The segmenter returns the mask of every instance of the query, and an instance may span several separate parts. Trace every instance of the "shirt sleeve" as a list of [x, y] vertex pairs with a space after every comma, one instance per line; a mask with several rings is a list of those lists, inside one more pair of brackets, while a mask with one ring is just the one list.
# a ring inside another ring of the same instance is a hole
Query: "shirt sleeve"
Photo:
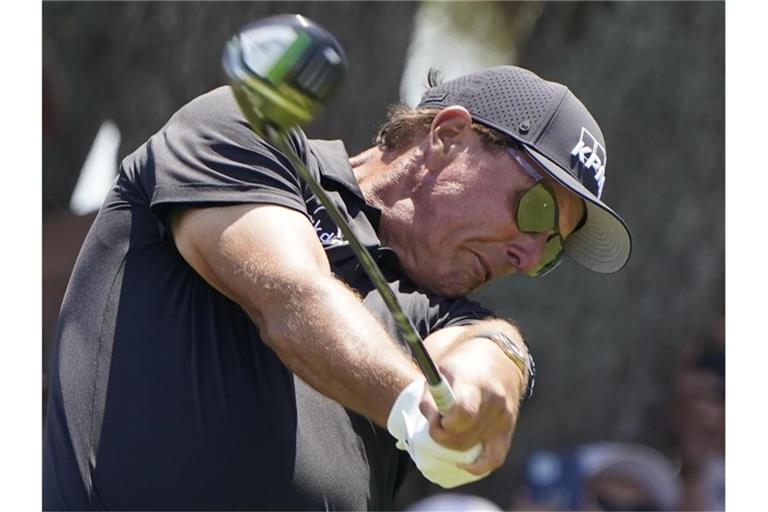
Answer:
[[467, 325], [480, 320], [494, 317], [493, 312], [477, 302], [464, 297], [454, 299], [441, 298], [432, 300], [430, 306], [430, 333], [446, 327], [455, 326]]
[[[294, 168], [283, 154], [255, 134], [240, 111], [229, 87], [220, 87], [193, 100], [175, 113], [165, 126], [134, 154], [122, 163], [129, 174], [134, 168], [136, 179], [148, 198], [151, 210], [167, 229], [167, 215], [171, 209], [181, 207], [195, 207], [252, 203], [282, 205], [307, 215], [303, 187]], [[291, 134], [291, 142], [301, 158], [306, 159], [306, 138], [301, 132]]]
[[418, 332], [424, 338], [437, 331], [446, 327], [466, 325], [481, 320], [495, 317], [494, 313], [479, 303], [465, 297], [453, 298], [425, 294], [419, 292], [400, 297], [407, 314], [411, 317]]

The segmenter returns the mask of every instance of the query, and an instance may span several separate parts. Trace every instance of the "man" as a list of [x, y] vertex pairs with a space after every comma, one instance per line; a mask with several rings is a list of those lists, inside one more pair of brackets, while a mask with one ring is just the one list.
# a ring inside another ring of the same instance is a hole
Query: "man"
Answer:
[[[417, 109], [394, 109], [379, 134], [376, 146], [350, 160], [341, 142], [309, 141], [297, 130], [291, 142], [348, 218], [363, 243], [369, 247], [456, 394], [456, 405], [441, 418], [425, 389], [421, 375], [398, 342], [394, 322], [341, 235], [285, 157], [250, 131], [227, 86], [205, 94], [180, 109], [156, 135], [123, 162], [117, 179], [84, 244], [62, 306], [52, 375], [44, 462], [44, 508], [199, 509], [387, 509], [413, 457], [424, 476], [448, 488], [479, 478], [501, 465], [509, 449], [521, 398], [531, 386], [532, 367], [518, 328], [463, 296], [489, 280], [519, 271], [538, 276], [557, 265], [563, 250], [588, 267], [605, 273], [619, 270], [629, 257], [630, 239], [622, 220], [600, 201], [606, 157], [602, 134], [587, 110], [567, 89], [516, 67], [499, 67], [431, 87]], [[479, 445], [483, 452], [476, 458], [462, 458]]]

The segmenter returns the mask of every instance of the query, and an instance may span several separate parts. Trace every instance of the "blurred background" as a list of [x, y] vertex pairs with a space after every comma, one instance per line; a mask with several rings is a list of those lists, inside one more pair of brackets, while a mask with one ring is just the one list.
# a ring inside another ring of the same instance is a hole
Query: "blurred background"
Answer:
[[725, 349], [725, 3], [708, 2], [287, 2], [43, 2], [43, 386], [60, 303], [79, 248], [121, 160], [161, 127], [173, 112], [196, 96], [224, 83], [219, 54], [227, 38], [250, 19], [278, 13], [301, 13], [333, 32], [347, 51], [350, 73], [338, 96], [308, 132], [311, 137], [344, 140], [351, 155], [369, 146], [388, 105], [402, 100], [413, 105], [425, 87], [428, 67], [438, 67], [446, 78], [497, 64], [519, 64], [547, 79], [565, 83], [589, 107], [605, 134], [609, 157], [604, 199], [625, 218], [633, 233], [633, 256], [624, 271], [612, 276], [594, 274], [567, 260], [557, 272], [536, 280], [515, 277], [484, 287], [475, 297], [500, 314], [519, 322], [536, 358], [538, 373], [535, 398], [524, 407], [506, 465], [483, 481], [461, 488], [462, 495], [445, 495], [417, 475], [406, 482], [397, 504], [403, 510], [536, 509], [559, 510], [724, 510]]

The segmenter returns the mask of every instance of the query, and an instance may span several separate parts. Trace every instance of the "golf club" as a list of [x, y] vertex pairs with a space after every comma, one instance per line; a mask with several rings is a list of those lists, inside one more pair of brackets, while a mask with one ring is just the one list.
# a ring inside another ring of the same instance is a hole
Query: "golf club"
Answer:
[[305, 126], [311, 122], [343, 79], [347, 64], [343, 49], [331, 34], [301, 15], [281, 15], [258, 20], [246, 26], [229, 40], [224, 51], [223, 64], [239, 106], [254, 131], [276, 147], [289, 159], [301, 178], [325, 207], [329, 215], [341, 231], [393, 316], [401, 335], [408, 344], [414, 358], [424, 375], [433, 398], [440, 412], [445, 413], [454, 403], [453, 392], [424, 347], [423, 341], [411, 321], [406, 315], [374, 259], [358, 239], [345, 219], [293, 149], [288, 138], [290, 130], [298, 126]]

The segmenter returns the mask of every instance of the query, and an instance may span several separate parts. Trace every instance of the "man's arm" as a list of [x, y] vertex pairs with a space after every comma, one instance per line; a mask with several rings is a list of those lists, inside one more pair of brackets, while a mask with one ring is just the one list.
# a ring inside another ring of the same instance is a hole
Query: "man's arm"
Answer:
[[328, 261], [311, 225], [303, 215], [287, 208], [270, 205], [238, 205], [178, 211], [172, 218], [172, 232], [177, 248], [189, 264], [213, 287], [243, 307], [259, 328], [260, 335], [286, 366], [319, 392], [383, 425], [398, 393], [420, 375], [409, 356], [399, 348], [382, 326], [350, 289], [332, 276]]
[[489, 319], [466, 326], [449, 327], [433, 333], [425, 341], [428, 350], [451, 383], [457, 399], [457, 405], [441, 418], [431, 401], [426, 396], [420, 406], [430, 422], [430, 436], [439, 443], [460, 450], [464, 450], [481, 441], [485, 447], [483, 453], [473, 464], [462, 467], [473, 473], [479, 474], [496, 469], [503, 464], [511, 444], [512, 436], [517, 421], [519, 404], [527, 386], [528, 372], [516, 365], [498, 344], [482, 335], [497, 332], [503, 332], [527, 358], [528, 352], [522, 336], [514, 325], [499, 319]]
[[[421, 375], [409, 356], [399, 347], [353, 291], [332, 276], [328, 261], [311, 225], [302, 214], [284, 207], [268, 205], [238, 205], [180, 210], [171, 218], [171, 228], [175, 243], [183, 257], [210, 285], [243, 307], [256, 324], [264, 341], [271, 347], [286, 366], [319, 392], [385, 426], [392, 405], [400, 392]], [[515, 328], [501, 320], [479, 322], [468, 327], [448, 327], [425, 339], [428, 348], [454, 387], [457, 405], [441, 420], [427, 392], [421, 406], [433, 410], [431, 431], [433, 439], [446, 447], [465, 450], [482, 441], [487, 450], [467, 469], [479, 475], [502, 464], [508, 450], [517, 414], [517, 402], [524, 386], [520, 372], [495, 343], [483, 338], [474, 338], [481, 330], [502, 329], [512, 337], [520, 337]]]

